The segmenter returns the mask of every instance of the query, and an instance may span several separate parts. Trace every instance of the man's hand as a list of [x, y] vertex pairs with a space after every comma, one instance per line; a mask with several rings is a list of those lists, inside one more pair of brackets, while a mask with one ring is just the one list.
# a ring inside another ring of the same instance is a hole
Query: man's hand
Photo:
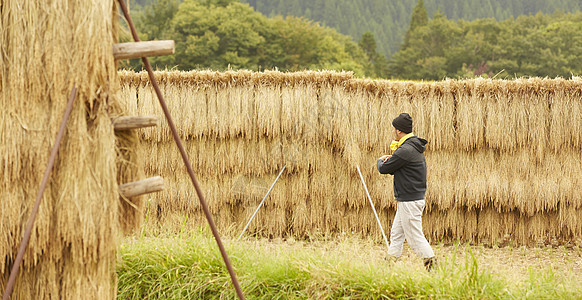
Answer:
[[390, 159], [392, 155], [384, 155], [381, 157], [379, 158], [384, 162], [385, 162], [389, 159]]

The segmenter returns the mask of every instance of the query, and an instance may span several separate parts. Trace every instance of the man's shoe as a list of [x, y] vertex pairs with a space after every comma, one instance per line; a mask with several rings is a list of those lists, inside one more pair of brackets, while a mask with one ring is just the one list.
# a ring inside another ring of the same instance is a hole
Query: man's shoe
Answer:
[[435, 266], [436, 268], [436, 257], [432, 256], [434, 257], [424, 259], [424, 265], [427, 271], [430, 272]]

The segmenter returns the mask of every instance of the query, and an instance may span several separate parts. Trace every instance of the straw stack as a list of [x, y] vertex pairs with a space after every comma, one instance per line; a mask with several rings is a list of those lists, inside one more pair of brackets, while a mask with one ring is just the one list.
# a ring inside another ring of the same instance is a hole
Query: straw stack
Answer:
[[[509, 241], [518, 244], [532, 244], [538, 242], [574, 242], [582, 233], [582, 227], [577, 221], [581, 216], [582, 195], [578, 187], [582, 182], [582, 86], [579, 81], [559, 79], [520, 79], [509, 81], [479, 79], [458, 81], [414, 82], [355, 79], [349, 73], [311, 72], [284, 73], [273, 71], [257, 73], [247, 71], [231, 72], [192, 71], [188, 72], [158, 72], [156, 76], [163, 82], [168, 101], [213, 211], [223, 229], [238, 231], [243, 227], [280, 169], [287, 164], [287, 169], [248, 232], [266, 236], [302, 236], [348, 232], [379, 237], [379, 232], [355, 168], [359, 164], [385, 228], [390, 228], [395, 210], [391, 176], [379, 175], [375, 168], [376, 158], [389, 152], [393, 118], [401, 112], [409, 112], [414, 120], [414, 132], [429, 141], [427, 150], [428, 178], [427, 206], [424, 221], [425, 234], [433, 241], [464, 241], [500, 244]], [[143, 132], [141, 137], [146, 143], [146, 173], [168, 176], [168, 191], [153, 196], [149, 209], [158, 217], [151, 219], [161, 227], [172, 227], [170, 220], [188, 220], [204, 225], [199, 205], [168, 131], [163, 127]], [[120, 72], [126, 103], [142, 114], [157, 113], [161, 118], [145, 73]]]
[[[115, 260], [116, 239], [120, 228], [130, 229], [138, 225], [142, 218], [138, 208], [143, 205], [138, 198], [120, 201], [117, 184], [134, 180], [139, 174], [136, 149], [137, 135], [127, 134], [116, 138], [110, 118], [123, 113], [115, 94], [119, 88], [117, 73], [112, 51], [118, 24], [117, 8], [114, 1], [21, 1], [5, 0], [0, 5], [0, 58], [0, 106], [2, 110], [0, 121], [0, 168], [3, 174], [0, 180], [0, 198], [2, 202], [0, 213], [0, 284], [5, 286], [29, 216], [70, 94], [74, 84], [79, 89], [48, 187], [44, 193], [41, 206], [14, 290], [13, 299], [113, 299], [116, 293]], [[123, 220], [121, 227], [117, 218]]]

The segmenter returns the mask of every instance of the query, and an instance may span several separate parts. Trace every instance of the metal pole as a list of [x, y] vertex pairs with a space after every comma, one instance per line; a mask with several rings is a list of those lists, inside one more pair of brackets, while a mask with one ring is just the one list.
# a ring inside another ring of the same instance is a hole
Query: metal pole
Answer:
[[[142, 57], [142, 61], [148, 73], [150, 80], [158, 98], [163, 111], [166, 118], [176, 144], [178, 147], [182, 158], [195, 189], [204, 213], [220, 251], [232, 281], [234, 287], [238, 297], [242, 300], [244, 296], [225, 249], [220, 238], [219, 233], [198, 183], [190, 162], [180, 138], [177, 130], [154, 75], [152, 68], [147, 57]], [[123, 0], [118, 0], [131, 31], [133, 37], [136, 42], [140, 40], [137, 34], [137, 32]]]
[[366, 185], [359, 167], [359, 165], [357, 165], [357, 169], [362, 182], [368, 198], [373, 211], [381, 231], [383, 238], [388, 249], [389, 249], [389, 244], [382, 226], [374, 206]]
[[273, 188], [275, 184], [278, 180], [285, 169], [286, 168], [286, 164], [282, 169], [277, 177], [266, 194], [250, 219], [246, 225], [242, 232], [238, 238], [240, 240], [243, 235], [247, 229], [257, 213], [265, 201], [267, 197]]
[[2, 299], [6, 300], [10, 299], [24, 254], [29, 242], [34, 223], [39, 210], [39, 208], [43, 194], [45, 190], [60, 147], [61, 142], [65, 132], [66, 122], [67, 122], [72, 110], [74, 100], [76, 96], [77, 90], [74, 84], [69, 98], [65, 112], [58, 131], [55, 143], [52, 148], [46, 170], [42, 179], [40, 188], [37, 194], [34, 207], [28, 220], [25, 232], [22, 240], [14, 263], [12, 267], [7, 285]]

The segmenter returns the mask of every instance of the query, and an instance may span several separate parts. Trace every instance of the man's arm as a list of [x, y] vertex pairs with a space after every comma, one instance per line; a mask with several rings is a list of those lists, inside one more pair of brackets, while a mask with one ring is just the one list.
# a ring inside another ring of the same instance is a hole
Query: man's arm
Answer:
[[409, 162], [397, 156], [393, 155], [386, 161], [383, 161], [383, 159], [379, 159], [377, 162], [377, 166], [378, 170], [381, 174], [389, 174], [393, 175], [396, 171], [408, 163]]

